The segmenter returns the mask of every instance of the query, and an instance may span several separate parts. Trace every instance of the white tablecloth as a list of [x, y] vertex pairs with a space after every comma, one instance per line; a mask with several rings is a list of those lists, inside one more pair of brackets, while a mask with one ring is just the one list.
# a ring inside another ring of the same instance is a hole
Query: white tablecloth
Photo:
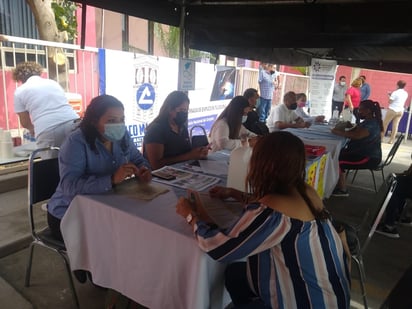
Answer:
[[94, 282], [98, 285], [116, 290], [137, 302], [152, 309], [177, 308], [175, 309], [222, 308], [231, 301], [224, 287], [223, 273], [225, 265], [212, 259], [200, 250], [193, 236], [190, 226], [175, 211], [177, 198], [174, 192], [170, 191], [149, 202], [140, 201], [115, 194], [95, 196], [76, 196], [72, 202], [61, 223], [61, 227], [70, 259], [72, 270], [80, 269], [89, 270], [92, 274]]
[[305, 145], [325, 146], [326, 150], [330, 154], [326, 163], [325, 173], [324, 175], [325, 191], [324, 197], [327, 198], [331, 195], [337, 183], [339, 176], [339, 157], [340, 151], [346, 143], [346, 139], [330, 132], [331, 127], [324, 125], [314, 125], [309, 128], [303, 129], [299, 129], [289, 128], [285, 130], [299, 137]]

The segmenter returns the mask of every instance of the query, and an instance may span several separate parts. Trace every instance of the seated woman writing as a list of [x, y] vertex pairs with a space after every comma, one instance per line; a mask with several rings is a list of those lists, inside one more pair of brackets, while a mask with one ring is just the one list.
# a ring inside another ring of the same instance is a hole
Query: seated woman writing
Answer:
[[332, 194], [334, 196], [349, 196], [346, 186], [346, 169], [355, 169], [359, 168], [368, 169], [372, 169], [378, 166], [382, 159], [381, 142], [381, 134], [383, 131], [383, 127], [381, 111], [379, 103], [371, 100], [365, 100], [360, 103], [358, 113], [359, 119], [364, 120], [359, 124], [352, 128], [336, 127], [332, 129], [332, 133], [345, 137], [350, 139], [346, 146], [341, 151], [339, 157], [339, 165], [340, 167], [338, 184]]
[[204, 159], [208, 157], [208, 146], [192, 148], [190, 140], [187, 126], [189, 105], [190, 101], [187, 95], [181, 91], [172, 91], [166, 98], [160, 110], [158, 115], [149, 125], [146, 129], [143, 143], [144, 155], [150, 163], [153, 169], [158, 169], [164, 166], [184, 161], [191, 160]]
[[241, 145], [241, 137], [245, 136], [244, 142], [247, 136], [257, 136], [255, 134], [244, 127], [243, 124], [247, 120], [248, 114], [252, 109], [249, 104], [248, 100], [243, 96], [235, 96], [218, 117], [212, 127], [210, 135], [211, 151], [226, 150], [232, 150]]
[[127, 131], [124, 122], [125, 117], [123, 104], [113, 96], [107, 95], [102, 95], [92, 99], [78, 128], [69, 135], [61, 147], [59, 155], [59, 163], [60, 181], [56, 190], [47, 205], [48, 213], [48, 224], [54, 237], [62, 241], [60, 222], [75, 195], [80, 194], [96, 194], [108, 192], [116, 185], [133, 175], [145, 182], [151, 181], [151, 173], [150, 166], [139, 151]]
[[[236, 308], [349, 308], [350, 296], [350, 272], [348, 266], [350, 256], [339, 235], [334, 228], [328, 214], [315, 190], [305, 182], [305, 151], [302, 140], [288, 132], [278, 131], [257, 139], [250, 161], [246, 184], [250, 190], [250, 196], [231, 188], [215, 187], [210, 190], [211, 196], [223, 199], [231, 197], [246, 203], [243, 214], [232, 227], [222, 230], [208, 224], [193, 210], [190, 201], [184, 198], [180, 198], [177, 205], [177, 212], [191, 224], [200, 247], [214, 259], [224, 262], [230, 262], [225, 272], [225, 284]], [[246, 263], [237, 261], [247, 257]]]

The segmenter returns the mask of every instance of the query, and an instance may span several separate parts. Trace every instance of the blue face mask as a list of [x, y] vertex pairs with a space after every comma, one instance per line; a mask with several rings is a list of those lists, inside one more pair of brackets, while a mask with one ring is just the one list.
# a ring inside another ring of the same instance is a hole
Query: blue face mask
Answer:
[[245, 123], [247, 120], [248, 116], [247, 115], [243, 115], [242, 118], [242, 123]]
[[106, 123], [104, 127], [105, 130], [103, 136], [112, 142], [121, 140], [125, 134], [126, 130], [125, 124], [123, 123]]

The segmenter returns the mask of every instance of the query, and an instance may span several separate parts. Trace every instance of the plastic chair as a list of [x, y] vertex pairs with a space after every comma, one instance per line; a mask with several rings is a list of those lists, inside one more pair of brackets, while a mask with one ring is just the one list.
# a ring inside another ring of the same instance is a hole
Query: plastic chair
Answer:
[[[368, 308], [367, 298], [365, 285], [366, 277], [363, 259], [363, 255], [375, 232], [377, 227], [381, 220], [397, 184], [396, 176], [393, 173], [382, 186], [380, 191], [383, 195], [381, 202], [377, 205], [376, 209], [368, 209], [365, 214], [360, 224], [356, 226], [340, 221], [335, 221], [333, 225], [337, 226], [342, 225], [346, 232], [346, 236], [351, 256], [356, 265], [359, 276], [361, 291], [364, 307], [366, 309]], [[365, 225], [369, 228], [366, 238], [362, 241], [360, 239], [360, 233]]]
[[[377, 192], [376, 182], [375, 179], [374, 172], [377, 171], [381, 171], [382, 177], [382, 181], [384, 182], [385, 181], [384, 168], [389, 165], [392, 161], [404, 137], [403, 133], [397, 137], [397, 138], [386, 158], [385, 161], [383, 161], [376, 167], [372, 169], [369, 169], [372, 175], [374, 186], [375, 192]], [[353, 183], [359, 169], [351, 169], [347, 171], [348, 174], [350, 170], [354, 170], [355, 171], [351, 183]]]
[[45, 227], [40, 228], [36, 225], [33, 214], [33, 207], [38, 206], [43, 202], [49, 199], [55, 191], [59, 182], [59, 171], [58, 158], [47, 159], [43, 160], [38, 158], [41, 153], [49, 153], [53, 151], [59, 151], [59, 147], [48, 147], [35, 150], [29, 157], [28, 184], [28, 212], [31, 231], [33, 240], [29, 248], [29, 257], [26, 270], [25, 283], [26, 288], [30, 285], [30, 280], [34, 249], [35, 245], [41, 246], [57, 253], [63, 258], [68, 275], [73, 297], [77, 308], [79, 308], [79, 303], [76, 291], [74, 285], [69, 262], [64, 242], [57, 240], [53, 237], [49, 228]]

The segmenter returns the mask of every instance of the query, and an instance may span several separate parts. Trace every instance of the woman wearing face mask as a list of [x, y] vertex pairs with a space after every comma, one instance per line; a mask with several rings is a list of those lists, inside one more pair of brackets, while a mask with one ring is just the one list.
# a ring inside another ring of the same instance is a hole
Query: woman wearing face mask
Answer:
[[315, 122], [319, 123], [324, 121], [325, 117], [326, 116], [321, 115], [317, 116], [311, 116], [305, 112], [303, 108], [306, 106], [307, 98], [306, 94], [304, 93], [297, 93], [296, 96], [297, 107], [295, 111], [296, 115], [300, 117], [305, 121], [312, 123]]
[[382, 157], [381, 144], [381, 134], [383, 131], [383, 125], [380, 105], [377, 101], [365, 100], [360, 103], [359, 108], [359, 118], [364, 120], [359, 125], [348, 131], [341, 127], [336, 127], [332, 129], [331, 133], [351, 139], [341, 151], [339, 157], [339, 161], [340, 171], [338, 183], [332, 194], [334, 196], [340, 196], [344, 197], [349, 196], [346, 185], [346, 169], [375, 169], [381, 161]]
[[60, 229], [60, 222], [75, 195], [80, 194], [97, 194], [109, 191], [116, 185], [133, 175], [145, 183], [151, 181], [151, 175], [150, 166], [136, 147], [126, 130], [124, 119], [124, 108], [121, 102], [111, 95], [102, 95], [92, 99], [78, 128], [69, 135], [61, 147], [59, 155], [60, 181], [56, 190], [48, 203], [48, 223], [53, 235], [57, 239], [62, 240]]
[[158, 169], [166, 165], [189, 160], [205, 159], [208, 154], [208, 147], [197, 147], [192, 149], [189, 137], [187, 125], [189, 105], [190, 101], [187, 95], [181, 91], [172, 91], [166, 98], [160, 110], [158, 115], [149, 125], [146, 129], [143, 145], [144, 151], [144, 155], [149, 161], [153, 169]]
[[242, 125], [247, 119], [247, 114], [252, 110], [247, 99], [243, 96], [235, 96], [218, 117], [212, 127], [210, 137], [211, 147], [212, 151], [224, 150], [232, 150], [241, 145], [241, 143], [246, 141], [246, 138], [255, 136], [257, 135], [248, 130]]

